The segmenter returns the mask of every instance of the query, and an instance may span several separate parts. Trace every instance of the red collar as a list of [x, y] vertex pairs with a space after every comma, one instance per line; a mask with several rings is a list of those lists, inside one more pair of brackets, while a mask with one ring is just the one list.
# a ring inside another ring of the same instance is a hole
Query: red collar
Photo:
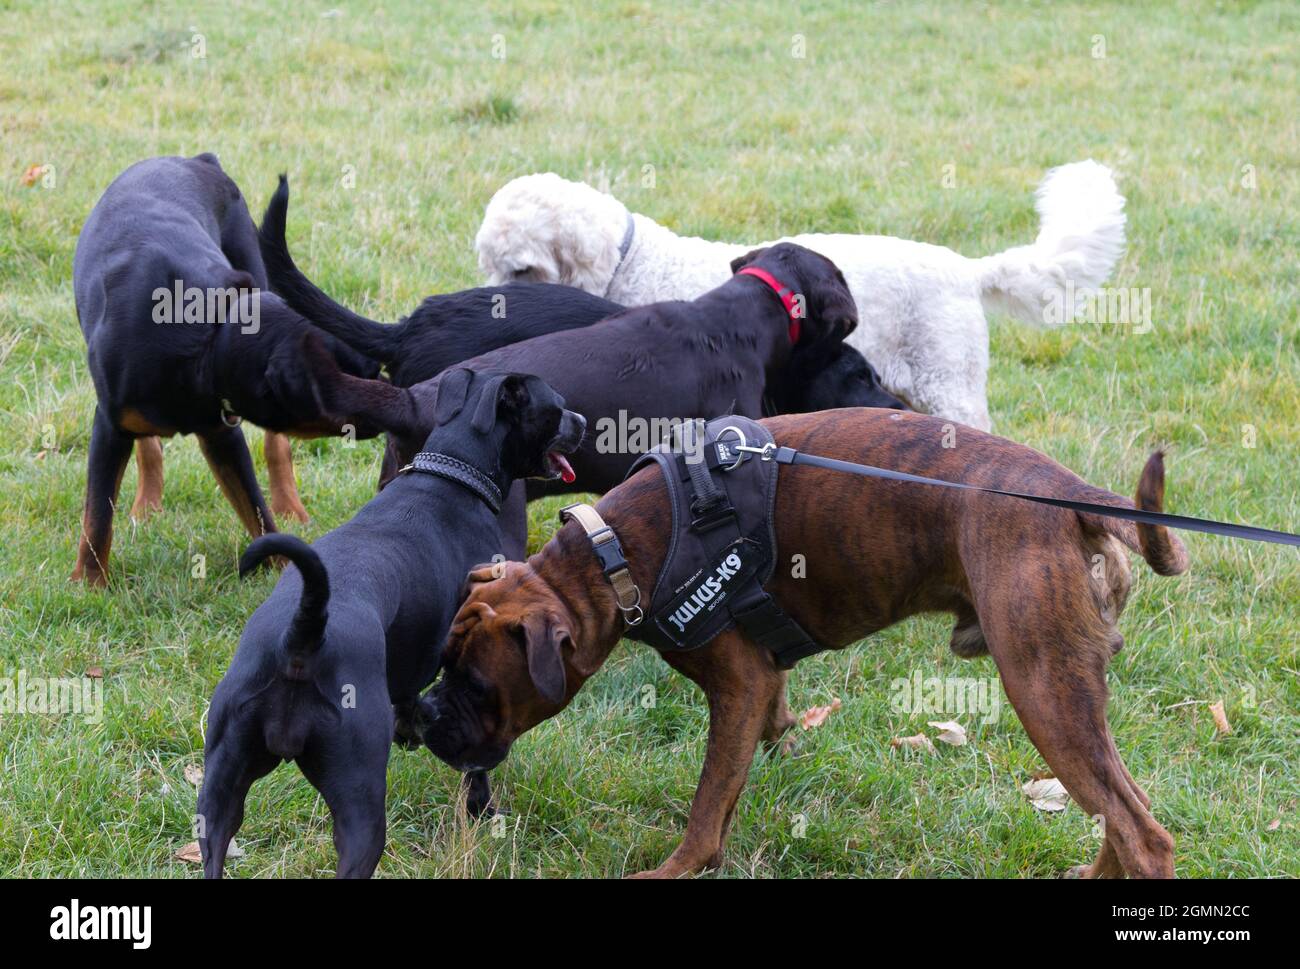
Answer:
[[797, 344], [800, 338], [801, 320], [805, 316], [801, 301], [797, 301], [796, 297], [792, 290], [781, 283], [773, 276], [765, 270], [753, 266], [740, 269], [735, 275], [749, 275], [759, 279], [772, 289], [780, 299], [790, 319], [788, 332], [791, 345]]

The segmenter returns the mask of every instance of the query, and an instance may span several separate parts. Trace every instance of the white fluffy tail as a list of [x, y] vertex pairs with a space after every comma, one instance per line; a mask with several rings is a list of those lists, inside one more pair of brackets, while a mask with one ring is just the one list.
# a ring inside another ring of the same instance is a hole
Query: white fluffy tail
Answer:
[[1083, 301], [1107, 279], [1125, 250], [1125, 201], [1118, 191], [1110, 168], [1088, 159], [1049, 170], [1035, 196], [1041, 227], [1034, 244], [1009, 249], [996, 255], [978, 259], [982, 305], [987, 313], [1003, 313], [1035, 326], [1052, 327], [1070, 322], [1082, 307]]

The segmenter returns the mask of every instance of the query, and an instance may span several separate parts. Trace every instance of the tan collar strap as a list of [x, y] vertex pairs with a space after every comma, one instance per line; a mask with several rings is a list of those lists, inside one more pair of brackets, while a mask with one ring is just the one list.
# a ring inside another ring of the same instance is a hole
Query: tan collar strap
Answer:
[[618, 607], [629, 627], [639, 625], [644, 619], [639, 588], [632, 579], [623, 550], [615, 532], [604, 521], [592, 506], [582, 503], [576, 503], [560, 509], [559, 518], [562, 523], [571, 520], [577, 521], [584, 530], [601, 565], [603, 573], [609, 581], [615, 593]]

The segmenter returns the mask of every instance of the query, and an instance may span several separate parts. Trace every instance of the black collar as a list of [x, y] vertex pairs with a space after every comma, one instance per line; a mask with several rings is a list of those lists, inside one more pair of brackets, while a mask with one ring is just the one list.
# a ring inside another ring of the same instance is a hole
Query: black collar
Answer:
[[416, 454], [411, 463], [400, 470], [399, 474], [411, 471], [426, 473], [453, 481], [472, 492], [488, 506], [494, 515], [499, 514], [502, 501], [501, 491], [490, 478], [468, 463], [445, 454], [423, 451]]

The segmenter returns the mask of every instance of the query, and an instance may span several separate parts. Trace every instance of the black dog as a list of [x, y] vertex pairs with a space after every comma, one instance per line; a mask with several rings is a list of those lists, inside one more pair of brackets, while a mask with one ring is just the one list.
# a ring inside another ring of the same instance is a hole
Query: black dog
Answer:
[[[538, 377], [475, 373], [460, 368], [448, 371], [425, 389], [435, 426], [413, 471], [400, 475], [351, 520], [310, 546], [289, 535], [266, 536], [251, 543], [239, 564], [242, 576], [273, 554], [294, 562], [249, 621], [229, 670], [211, 700], [205, 748], [205, 778], [199, 798], [200, 843], [207, 877], [220, 877], [229, 842], [242, 821], [245, 798], [252, 783], [285, 760], [294, 760], [328, 805], [333, 818], [339, 877], [367, 877], [374, 871], [385, 844], [386, 767], [398, 717], [411, 708], [437, 671], [442, 643], [458, 604], [465, 574], [501, 548], [496, 512], [500, 497], [515, 479], [556, 473], [569, 467], [562, 456], [577, 449], [586, 425]], [[480, 773], [470, 795], [486, 806], [487, 777]]]
[[[352, 418], [352, 403], [363, 400], [368, 408], [401, 392], [385, 383], [357, 378], [338, 369], [340, 360], [354, 373], [376, 375], [377, 366], [316, 329], [268, 290], [254, 227], [238, 188], [210, 153], [193, 158], [159, 157], [132, 165], [110, 185], [89, 216], [76, 246], [73, 281], [78, 317], [88, 348], [88, 362], [98, 398], [89, 452], [88, 485], [79, 551], [73, 578], [103, 585], [112, 537], [112, 516], [123, 472], [134, 441], [194, 432], [222, 489], [251, 535], [275, 530], [274, 520], [262, 497], [239, 424], [239, 415], [269, 430], [301, 436], [337, 435]], [[156, 440], [140, 449], [150, 457], [148, 487], [153, 501], [161, 498], [161, 452]], [[356, 426], [357, 436], [373, 436], [386, 427]], [[326, 411], [320, 402], [324, 386], [338, 410]], [[308, 342], [321, 352], [303, 353]]]
[[[445, 369], [491, 351], [542, 336], [585, 327], [625, 311], [622, 306], [572, 287], [539, 283], [516, 283], [429, 297], [397, 324], [381, 324], [356, 314], [331, 299], [296, 267], [285, 240], [289, 192], [287, 178], [282, 175], [263, 217], [258, 236], [272, 286], [295, 310], [364, 354], [384, 363], [394, 386], [409, 387], [429, 379]], [[837, 330], [826, 340], [821, 333], [803, 333], [784, 366], [766, 369], [759, 379], [763, 413], [770, 414], [855, 406], [905, 407], [880, 387], [878, 376], [859, 352], [844, 344]], [[388, 449], [380, 482], [388, 480], [397, 469], [396, 448]], [[616, 402], [627, 383], [609, 378], [609, 402]], [[654, 414], [667, 417], [673, 400], [661, 399]], [[520, 369], [531, 372], [531, 360], [515, 356]], [[655, 388], [648, 385], [639, 391], [653, 395]], [[607, 405], [595, 413], [616, 413]], [[586, 379], [603, 379], [594, 373]]]
[[[640, 451], [658, 442], [670, 420], [707, 419], [731, 412], [761, 418], [765, 394], [790, 362], [795, 324], [783, 298], [762, 279], [738, 272], [748, 266], [770, 275], [787, 294], [802, 301], [796, 344], [815, 357], [839, 342], [857, 325], [856, 306], [840, 272], [830, 260], [796, 244], [782, 243], [744, 255], [732, 264], [737, 276], [693, 301], [667, 302], [630, 309], [591, 328], [539, 337], [483, 354], [465, 365], [478, 369], [526, 370], [543, 378], [585, 416], [592, 430], [571, 462], [577, 477], [548, 482], [543, 493], [582, 491], [605, 492], [618, 484]], [[522, 483], [516, 485], [503, 513], [507, 559], [522, 558], [526, 533], [526, 505]], [[420, 443], [414, 438], [391, 434], [398, 464], [408, 460]], [[409, 388], [423, 421], [425, 384]]]

